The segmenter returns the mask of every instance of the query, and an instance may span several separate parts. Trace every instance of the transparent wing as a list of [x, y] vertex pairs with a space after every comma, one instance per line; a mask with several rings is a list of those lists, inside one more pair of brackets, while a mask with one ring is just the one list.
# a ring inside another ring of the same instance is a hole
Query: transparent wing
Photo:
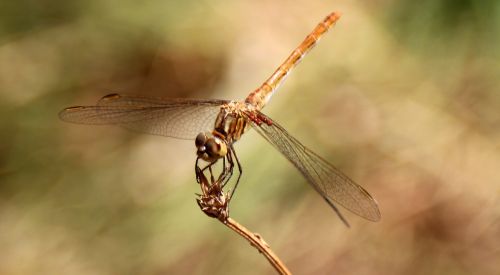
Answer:
[[204, 100], [182, 99], [172, 99], [152, 98], [114, 94], [110, 94], [101, 98], [95, 106], [78, 106], [66, 108], [59, 113], [59, 117], [64, 121], [72, 123], [106, 125], [110, 124], [119, 125], [126, 128], [137, 131], [155, 135], [159, 135], [183, 139], [194, 139], [198, 133], [212, 130], [214, 126], [215, 116], [219, 113], [221, 105], [230, 102], [226, 100]]
[[380, 220], [380, 213], [376, 201], [372, 198], [368, 192], [354, 182], [339, 170], [322, 158], [301, 144], [298, 140], [293, 137], [281, 126], [260, 112], [255, 111], [254, 115], [251, 115], [247, 118], [252, 121], [253, 128], [286, 157], [302, 174], [313, 187], [316, 191], [320, 193], [324, 198], [334, 209], [343, 221], [347, 223], [343, 218], [335, 207], [334, 202], [344, 207], [354, 213], [370, 221], [376, 221]]

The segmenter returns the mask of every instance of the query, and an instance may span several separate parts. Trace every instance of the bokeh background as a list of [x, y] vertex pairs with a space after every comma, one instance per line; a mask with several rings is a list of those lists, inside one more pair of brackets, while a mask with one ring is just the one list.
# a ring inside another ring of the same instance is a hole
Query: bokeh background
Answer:
[[42, 1], [20, 0], [0, 2], [0, 274], [275, 274], [266, 260], [233, 232], [203, 214], [196, 205], [194, 193], [199, 192], [194, 175], [194, 142], [132, 133], [119, 128], [65, 124], [56, 115], [65, 106], [92, 104], [109, 92], [168, 97], [241, 99], [265, 80], [312, 28], [331, 11], [342, 11], [343, 17], [294, 71], [264, 111], [287, 128], [290, 133], [363, 185], [379, 202], [383, 220], [375, 224], [343, 211], [353, 226], [348, 230], [292, 166], [256, 133], [250, 131], [235, 145], [245, 172], [232, 206], [232, 217], [262, 235], [295, 274], [500, 274], [500, 2], [495, 0], [351, 1], [83, 1]]

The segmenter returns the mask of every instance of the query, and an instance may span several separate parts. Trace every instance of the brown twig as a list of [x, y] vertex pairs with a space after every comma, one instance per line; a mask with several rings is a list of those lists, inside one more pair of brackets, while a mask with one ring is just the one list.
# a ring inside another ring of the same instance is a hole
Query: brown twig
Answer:
[[270, 263], [276, 270], [280, 274], [285, 274], [287, 275], [291, 273], [284, 264], [272, 250], [269, 246], [263, 239], [260, 235], [251, 232], [246, 228], [231, 218], [229, 216], [224, 223], [229, 228], [237, 233], [244, 238], [261, 253], [265, 256]]
[[266, 257], [266, 258], [279, 274], [283, 274], [287, 275], [291, 273], [260, 235], [252, 232], [237, 222], [233, 219], [229, 217], [229, 211], [228, 207], [230, 198], [229, 196], [229, 192], [225, 194], [223, 191], [219, 180], [215, 181], [210, 170], [210, 174], [211, 182], [209, 182], [203, 171], [198, 167], [196, 167], [196, 177], [203, 193], [198, 195], [197, 202], [203, 212], [207, 215], [218, 220], [226, 226], [237, 233], [245, 239], [262, 254]]

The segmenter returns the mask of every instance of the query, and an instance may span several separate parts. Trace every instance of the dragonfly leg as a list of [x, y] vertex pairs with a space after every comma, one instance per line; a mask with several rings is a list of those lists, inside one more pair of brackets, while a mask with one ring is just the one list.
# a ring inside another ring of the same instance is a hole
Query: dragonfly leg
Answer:
[[215, 180], [214, 179], [213, 174], [212, 167], [217, 161], [217, 160], [210, 163], [205, 166], [206, 167], [200, 168], [199, 163], [199, 159], [200, 159], [199, 157], [196, 159], [195, 166], [196, 179], [198, 183], [201, 183], [202, 181], [201, 177], [198, 175], [204, 174], [205, 170], [208, 169], [210, 174], [211, 182], [213, 184]]
[[242, 168], [238, 158], [236, 154], [232, 144], [230, 146], [230, 150], [229, 150], [233, 155], [236, 161], [236, 162], [239, 172], [235, 185], [229, 197], [230, 200], [232, 198], [237, 187], [239, 183], [240, 179], [242, 175]]
[[222, 188], [224, 188], [229, 181], [233, 174], [234, 164], [231, 153], [231, 148], [226, 156], [228, 161], [228, 166], [226, 166], [225, 165], [223, 175], [224, 173], [224, 181], [222, 185]]
[[208, 167], [209, 171], [211, 180], [211, 184], [213, 184], [215, 180], [213, 174], [213, 172], [211, 166]]
[[199, 157], [197, 157], [195, 163], [195, 169], [196, 179], [197, 183], [201, 184], [202, 182], [202, 178], [199, 176], [202, 174], [202, 170], [200, 168], [198, 164], [199, 160]]
[[218, 161], [214, 161], [212, 162], [207, 165], [202, 169], [201, 168], [201, 172], [205, 172], [206, 169], [209, 169], [210, 172], [212, 172], [211, 167]]
[[233, 176], [234, 166], [233, 156], [231, 147], [228, 147], [228, 151], [225, 157], [226, 158], [227, 158], [228, 165], [226, 166], [224, 166], [224, 181], [222, 184], [223, 189], [229, 181]]
[[196, 178], [197, 180], [200, 185], [202, 193], [203, 194], [197, 194], [199, 198], [197, 200], [199, 205], [202, 200], [200, 198], [208, 196], [210, 188], [210, 184], [208, 181], [208, 180], [205, 175], [199, 167], [197, 164], [195, 168]]
[[[232, 176], [232, 161], [227, 155], [222, 158], [223, 160], [223, 170], [220, 175], [218, 179], [218, 182], [221, 183], [222, 181], [221, 187], [223, 188]], [[229, 166], [226, 165], [226, 159], [227, 157], [228, 161]]]

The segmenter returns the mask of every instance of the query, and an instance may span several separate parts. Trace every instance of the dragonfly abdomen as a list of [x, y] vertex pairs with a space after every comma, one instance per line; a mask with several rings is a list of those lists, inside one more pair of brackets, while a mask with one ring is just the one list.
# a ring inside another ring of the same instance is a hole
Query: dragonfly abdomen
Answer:
[[273, 94], [284, 81], [287, 76], [290, 72], [301, 60], [316, 44], [319, 40], [335, 23], [341, 16], [337, 13], [333, 12], [322, 21], [315, 28], [293, 52], [289, 56], [267, 80], [258, 88], [254, 91], [246, 98], [245, 102], [254, 106], [257, 110], [261, 110], [269, 101]]

